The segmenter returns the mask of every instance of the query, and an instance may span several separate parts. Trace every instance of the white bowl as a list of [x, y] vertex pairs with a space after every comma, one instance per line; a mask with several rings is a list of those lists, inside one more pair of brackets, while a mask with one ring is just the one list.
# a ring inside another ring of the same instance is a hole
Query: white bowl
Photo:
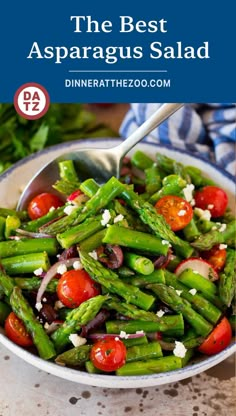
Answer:
[[[154, 386], [173, 382], [193, 376], [206, 370], [216, 365], [227, 358], [236, 351], [236, 346], [234, 342], [227, 348], [218, 354], [210, 357], [203, 357], [182, 369], [165, 373], [143, 376], [134, 376], [120, 377], [109, 375], [90, 374], [69, 368], [63, 367], [51, 362], [46, 361], [18, 346], [5, 337], [4, 330], [0, 328], [0, 342], [18, 356], [27, 362], [40, 369], [64, 379], [88, 385], [94, 386], [116, 388], [129, 388]], [[70, 142], [48, 148], [22, 160], [16, 164], [4, 174], [0, 176], [0, 206], [11, 208], [15, 206], [21, 191], [24, 186], [38, 170], [44, 164], [63, 153], [74, 150], [81, 147], [112, 147], [121, 141], [108, 138], [107, 139], [91, 140], [84, 140], [77, 142]], [[187, 165], [191, 165], [200, 168], [206, 176], [213, 179], [217, 183], [226, 191], [229, 197], [229, 204], [233, 210], [234, 204], [234, 195], [235, 189], [234, 178], [226, 172], [200, 157], [195, 156], [181, 149], [176, 149], [172, 147], [149, 143], [140, 143], [135, 149], [139, 148], [154, 157], [155, 153], [159, 152], [177, 160]]]

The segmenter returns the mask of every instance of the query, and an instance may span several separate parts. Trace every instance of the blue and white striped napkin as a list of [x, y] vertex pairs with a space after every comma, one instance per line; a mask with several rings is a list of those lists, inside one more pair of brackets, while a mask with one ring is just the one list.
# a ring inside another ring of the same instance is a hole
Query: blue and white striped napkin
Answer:
[[[223, 103], [215, 103], [211, 104], [187, 104], [164, 122], [149, 135], [144, 139], [149, 142], [157, 142], [163, 144], [167, 144], [199, 154], [203, 157], [215, 162], [219, 166], [234, 175], [236, 174], [236, 108], [235, 104]], [[126, 138], [162, 105], [161, 103], [132, 103], [130, 108], [123, 121], [120, 129], [120, 133], [122, 137]]]

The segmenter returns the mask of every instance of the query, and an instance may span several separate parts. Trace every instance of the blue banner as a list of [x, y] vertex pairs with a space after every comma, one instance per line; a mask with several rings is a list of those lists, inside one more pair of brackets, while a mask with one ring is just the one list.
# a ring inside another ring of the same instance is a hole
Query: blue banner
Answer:
[[16, 91], [24, 84], [35, 83], [42, 85], [49, 94], [51, 102], [216, 102], [235, 102], [235, 64], [234, 1], [226, 1], [220, 4], [201, 0], [190, 2], [185, 0], [175, 1], [166, 0], [161, 2], [152, 0], [138, 1], [94, 1], [82, 2], [74, 0], [61, 1], [45, 0], [35, 3], [31, 1], [17, 2], [10, 1], [2, 3], [0, 19], [1, 74], [0, 102], [13, 102]]

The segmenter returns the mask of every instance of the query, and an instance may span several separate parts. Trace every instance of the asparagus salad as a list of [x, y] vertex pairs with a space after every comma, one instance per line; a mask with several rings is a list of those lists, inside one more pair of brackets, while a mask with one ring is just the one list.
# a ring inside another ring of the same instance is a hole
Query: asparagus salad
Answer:
[[233, 307], [235, 284], [235, 220], [227, 207], [228, 201], [226, 193], [194, 167], [185, 166], [157, 153], [155, 161], [141, 151], [137, 151], [130, 159], [124, 159], [120, 180], [113, 177], [100, 187], [92, 178], [81, 183], [72, 161], [59, 162], [60, 179], [53, 185], [52, 193], [45, 193], [35, 196], [29, 204], [27, 212], [20, 212], [0, 207], [0, 323], [5, 329], [6, 336], [17, 344], [39, 355], [43, 359], [91, 373], [115, 374], [119, 376], [150, 374], [180, 369], [201, 354], [212, 355], [222, 351], [230, 344], [235, 323], [235, 311]]

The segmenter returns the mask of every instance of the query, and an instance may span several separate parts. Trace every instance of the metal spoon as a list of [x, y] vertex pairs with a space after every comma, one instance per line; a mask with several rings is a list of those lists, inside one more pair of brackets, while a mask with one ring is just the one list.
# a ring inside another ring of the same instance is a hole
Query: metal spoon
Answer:
[[181, 103], [165, 103], [148, 119], [124, 141], [117, 146], [106, 149], [89, 148], [85, 149], [79, 149], [71, 153], [66, 153], [44, 165], [33, 177], [26, 186], [21, 196], [17, 206], [17, 210], [27, 209], [26, 208], [30, 200], [36, 195], [43, 192], [50, 192], [52, 186], [58, 178], [58, 162], [61, 160], [66, 160], [70, 159], [74, 161], [75, 165], [78, 169], [80, 180], [82, 181], [92, 176], [99, 184], [105, 183], [111, 176], [120, 177], [120, 169], [123, 157], [140, 141], [153, 130], [176, 111], [184, 105]]

